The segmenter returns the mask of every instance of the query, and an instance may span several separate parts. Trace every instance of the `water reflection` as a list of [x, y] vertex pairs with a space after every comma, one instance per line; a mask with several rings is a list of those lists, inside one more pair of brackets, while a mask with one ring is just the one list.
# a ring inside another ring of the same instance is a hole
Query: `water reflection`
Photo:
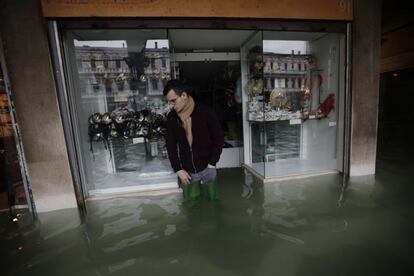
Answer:
[[[90, 201], [87, 220], [80, 226], [69, 220], [70, 214], [62, 211], [51, 214], [47, 224], [40, 224], [30, 228], [20, 228], [13, 224], [2, 222], [0, 230], [1, 235], [3, 260], [10, 264], [6, 269], [7, 273], [19, 275], [196, 275], [373, 275], [372, 272], [387, 272], [388, 264], [384, 260], [400, 265], [401, 271], [410, 271], [412, 258], [408, 244], [414, 226], [409, 217], [410, 211], [400, 204], [397, 209], [386, 205], [390, 189], [377, 178], [365, 178], [351, 179], [345, 186], [341, 176], [334, 175], [262, 184], [247, 176], [239, 168], [220, 171], [221, 202], [216, 205], [203, 200], [195, 208], [188, 208], [182, 204], [181, 193], [155, 196], [129, 197]], [[377, 260], [363, 267], [359, 266], [361, 258]]]
[[253, 182], [253, 176], [248, 170], [244, 169], [243, 171], [244, 175], [244, 182], [242, 186], [242, 190], [241, 197], [247, 199], [249, 199], [253, 194], [253, 190], [252, 186]]

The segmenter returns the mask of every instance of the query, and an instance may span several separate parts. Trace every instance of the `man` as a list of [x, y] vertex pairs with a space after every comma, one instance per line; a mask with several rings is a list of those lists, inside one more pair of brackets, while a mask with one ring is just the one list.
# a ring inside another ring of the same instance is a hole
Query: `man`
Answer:
[[214, 200], [218, 199], [218, 195], [216, 177], [216, 164], [219, 160], [222, 150], [224, 142], [224, 135], [217, 117], [210, 109], [205, 106], [194, 102], [193, 98], [189, 95], [189, 89], [178, 80], [170, 80], [165, 87], [163, 93], [168, 103], [172, 108], [167, 118], [167, 126], [166, 143], [168, 154], [173, 170], [178, 176], [185, 200], [190, 201], [197, 199], [200, 194], [200, 188], [209, 200]]

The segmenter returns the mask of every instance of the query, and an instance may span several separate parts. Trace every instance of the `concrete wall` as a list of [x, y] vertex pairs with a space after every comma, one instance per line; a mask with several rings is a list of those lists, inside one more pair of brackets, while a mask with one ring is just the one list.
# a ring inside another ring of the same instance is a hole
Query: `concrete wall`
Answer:
[[34, 201], [38, 212], [45, 212], [57, 209], [77, 207], [61, 120], [59, 112], [47, 39], [45, 23], [41, 15], [40, 4], [38, 0], [24, 0], [20, 1], [4, 0], [0, 4], [0, 30], [3, 42], [6, 64], [8, 69], [13, 97], [17, 115], [17, 121], [20, 127], [23, 146], [27, 163], [30, 184], [33, 194]]
[[354, 14], [352, 44], [352, 105], [350, 159], [350, 175], [353, 176], [375, 174], [377, 135], [378, 101], [379, 101], [379, 73], [380, 51], [381, 27], [381, 1], [373, 0], [356, 0], [354, 3]]

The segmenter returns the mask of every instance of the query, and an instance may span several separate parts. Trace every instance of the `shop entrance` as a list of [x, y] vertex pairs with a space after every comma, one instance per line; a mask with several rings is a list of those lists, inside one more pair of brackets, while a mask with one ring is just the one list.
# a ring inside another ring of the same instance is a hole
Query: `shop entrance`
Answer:
[[194, 61], [185, 61], [179, 62], [180, 78], [191, 88], [191, 92], [196, 102], [209, 106], [214, 111], [218, 118], [225, 135], [225, 142], [222, 154], [219, 163], [216, 165], [220, 168], [240, 167], [242, 162], [243, 154], [243, 135], [242, 116], [241, 91], [237, 91], [240, 80], [240, 64], [239, 60], [233, 61], [217, 61], [213, 59], [203, 60], [203, 54], [193, 55]]
[[192, 92], [197, 101], [208, 106], [215, 111], [220, 121], [225, 134], [225, 145], [219, 162], [216, 167], [221, 168], [239, 167], [244, 163], [243, 148], [244, 144], [243, 139], [242, 82], [240, 53], [241, 45], [255, 32], [250, 30], [216, 30], [172, 29], [167, 32], [172, 49], [172, 61], [177, 69], [175, 77], [180, 79], [186, 83], [193, 91]]
[[164, 141], [165, 114], [170, 110], [161, 93], [168, 79], [180, 79], [189, 86], [196, 101], [209, 106], [218, 116], [225, 133], [225, 146], [218, 167], [223, 168], [244, 166], [263, 180], [282, 176], [341, 171], [343, 166], [343, 135], [345, 76], [345, 35], [339, 33], [199, 29], [70, 29], [63, 32], [67, 65], [70, 111], [73, 118], [80, 174], [87, 196], [105, 193], [138, 191], [177, 187], [177, 179], [170, 167]]

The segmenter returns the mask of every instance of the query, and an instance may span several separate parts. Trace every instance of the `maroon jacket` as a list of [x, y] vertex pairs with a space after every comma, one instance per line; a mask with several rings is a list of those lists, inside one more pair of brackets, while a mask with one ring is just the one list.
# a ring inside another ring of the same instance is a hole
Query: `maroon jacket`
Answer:
[[193, 144], [190, 148], [181, 120], [173, 109], [168, 115], [167, 122], [166, 144], [169, 158], [172, 168], [176, 172], [183, 169], [191, 173], [199, 172], [205, 169], [209, 164], [214, 165], [218, 162], [221, 154], [224, 143], [224, 135], [217, 117], [214, 112], [207, 107], [196, 103], [193, 111], [191, 115], [192, 121]]

